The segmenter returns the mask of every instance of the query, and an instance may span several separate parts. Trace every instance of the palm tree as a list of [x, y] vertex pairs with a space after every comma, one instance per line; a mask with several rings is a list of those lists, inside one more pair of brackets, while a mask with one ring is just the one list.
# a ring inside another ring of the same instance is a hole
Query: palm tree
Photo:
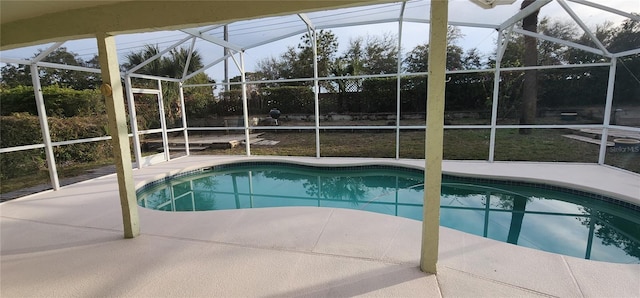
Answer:
[[[141, 68], [137, 72], [161, 77], [182, 78], [187, 60], [189, 56], [189, 50], [181, 47], [173, 49], [163, 56], [152, 61]], [[187, 110], [187, 114], [198, 114], [205, 110], [208, 103], [212, 102], [213, 96], [211, 88], [207, 87], [197, 87], [185, 90], [185, 101], [193, 103], [192, 108]], [[177, 84], [173, 83], [163, 83], [163, 96], [168, 120], [170, 123], [180, 121], [181, 115], [179, 105]], [[139, 51], [130, 53], [125, 56], [126, 61], [122, 66], [125, 70], [129, 70], [158, 54], [160, 50], [158, 46], [149, 44]], [[196, 49], [191, 54], [189, 62], [187, 74], [191, 73], [203, 67], [202, 57]], [[214, 81], [205, 74], [201, 73], [186, 81], [189, 83], [210, 83]], [[140, 80], [133, 83], [140, 86], [155, 88], [155, 83], [147, 80]], [[147, 115], [148, 117], [155, 118], [155, 114]], [[146, 117], [141, 114], [140, 117]], [[158, 119], [150, 119], [154, 121]]]
[[[175, 78], [181, 78], [190, 52], [185, 48], [176, 48], [169, 51], [167, 55], [157, 59], [142, 67], [138, 72], [159, 76]], [[147, 45], [140, 51], [130, 53], [125, 57], [127, 61], [124, 65], [124, 68], [128, 70], [158, 54], [160, 51], [157, 45]], [[203, 67], [202, 58], [198, 51], [194, 50], [191, 55], [191, 58], [189, 62], [188, 73], [193, 72]]]

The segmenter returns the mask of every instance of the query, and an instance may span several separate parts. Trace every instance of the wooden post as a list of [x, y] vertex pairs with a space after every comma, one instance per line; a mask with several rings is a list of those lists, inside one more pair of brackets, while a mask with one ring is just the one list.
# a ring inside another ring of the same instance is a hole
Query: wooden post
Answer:
[[437, 273], [437, 267], [439, 236], [439, 223], [442, 171], [443, 143], [444, 110], [446, 77], [446, 66], [447, 30], [448, 16], [448, 0], [443, 0], [431, 1], [429, 52], [428, 62], [427, 107], [425, 158], [425, 183], [423, 217], [423, 228], [420, 266], [421, 270], [428, 273]]
[[118, 185], [123, 218], [124, 238], [133, 238], [139, 235], [139, 222], [134, 182], [132, 172], [131, 154], [130, 150], [123, 91], [114, 37], [105, 33], [96, 34], [98, 45], [99, 59], [103, 84], [101, 88], [105, 101], [108, 118], [108, 125], [113, 144], [114, 160], [116, 168]]

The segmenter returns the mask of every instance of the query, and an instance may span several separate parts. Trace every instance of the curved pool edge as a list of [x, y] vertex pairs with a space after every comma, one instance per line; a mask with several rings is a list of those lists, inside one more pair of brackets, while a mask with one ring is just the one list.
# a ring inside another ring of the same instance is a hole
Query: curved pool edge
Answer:
[[[169, 236], [177, 230], [186, 238], [252, 248], [302, 252], [314, 258], [319, 255], [329, 255], [404, 266], [416, 266], [419, 262], [422, 226], [420, 221], [367, 211], [327, 207], [303, 207], [298, 206], [254, 209], [207, 211], [197, 214], [187, 212], [181, 213], [144, 212], [143, 221], [165, 223], [165, 226], [146, 224], [141, 233], [165, 236]], [[624, 264], [587, 260], [510, 244], [440, 226], [438, 278], [448, 278], [452, 274], [462, 274], [467, 277], [456, 283], [470, 282], [467, 278], [484, 280], [493, 287], [504, 285], [513, 285], [526, 290], [553, 296], [570, 297], [634, 296], [634, 280], [640, 273], [640, 264]], [[166, 224], [173, 222], [182, 227], [193, 226], [193, 230], [173, 227], [168, 230]], [[485, 290], [479, 288], [467, 295], [477, 295]], [[445, 283], [441, 288], [445, 290], [454, 284]], [[519, 296], [513, 293], [505, 296]]]
[[[520, 181], [550, 185], [563, 188], [567, 188], [608, 197], [635, 205], [640, 207], [640, 174], [608, 166], [594, 164], [582, 163], [536, 162], [495, 162], [491, 163], [484, 161], [443, 161], [443, 173], [464, 177], [480, 177], [490, 179], [509, 181]], [[471, 165], [475, 169], [469, 169]], [[518, 171], [525, 168], [525, 171]], [[467, 168], [461, 170], [463, 166]]]
[[[287, 229], [297, 229], [309, 235], [299, 218], [307, 219], [320, 230], [327, 225], [328, 211], [317, 208], [289, 210], [291, 216], [282, 217], [282, 209], [272, 208], [172, 214], [140, 208], [141, 236], [134, 239], [122, 239], [122, 215], [116, 175], [108, 176], [66, 186], [57, 191], [49, 191], [1, 204], [2, 250], [3, 296], [47, 295], [54, 291], [65, 296], [86, 296], [98, 293], [111, 296], [166, 296], [181, 289], [187, 289], [196, 295], [206, 296], [216, 289], [221, 296], [282, 296], [281, 286], [301, 285], [308, 292], [286, 292], [294, 296], [311, 295], [320, 286], [326, 286], [325, 294], [338, 287], [351, 293], [384, 296], [424, 296], [427, 290], [433, 289], [432, 295], [506, 297], [526, 296], [583, 297], [640, 297], [640, 265], [607, 263], [581, 259], [537, 251], [441, 227], [438, 277], [422, 273], [417, 270], [420, 247], [421, 223], [383, 214], [342, 209], [334, 212], [349, 216], [335, 217], [329, 222], [335, 225], [353, 227], [351, 251], [361, 255], [363, 250], [371, 253], [398, 249], [411, 257], [410, 264], [349, 257], [348, 251], [320, 255], [297, 244]], [[133, 171], [135, 181], [144, 181], [189, 167], [198, 168], [205, 164], [236, 160], [224, 157], [192, 156], [154, 165]], [[362, 225], [369, 226], [370, 222], [379, 225], [401, 224], [393, 231], [394, 242], [391, 247], [380, 241], [366, 241], [379, 235], [378, 231], [361, 233]], [[338, 249], [348, 249], [335, 230], [325, 230], [322, 240]], [[277, 244], [273, 247], [241, 245], [244, 240], [258, 241], [257, 236]], [[143, 282], [120, 282], [119, 276], [131, 276]], [[283, 243], [295, 246], [296, 250], [282, 249]], [[104, 287], [109, 282], [117, 283], [118, 287]], [[312, 238], [309, 245], [314, 246], [319, 238]], [[331, 234], [337, 238], [323, 238]], [[280, 274], [263, 274], [270, 271]]]
[[[640, 206], [640, 174], [600, 165], [577, 163], [513, 162], [458, 161], [444, 160], [442, 168], [442, 174], [467, 178], [475, 178], [543, 184], [576, 190], [603, 196], [638, 206]], [[307, 157], [275, 156], [196, 156], [202, 162], [171, 170], [137, 182], [135, 186], [136, 191], [155, 181], [183, 173], [225, 164], [241, 162], [282, 162], [296, 165], [326, 167], [379, 165], [404, 167], [421, 170], [425, 168], [424, 160], [414, 159], [357, 158], [339, 157], [325, 157], [319, 158]]]

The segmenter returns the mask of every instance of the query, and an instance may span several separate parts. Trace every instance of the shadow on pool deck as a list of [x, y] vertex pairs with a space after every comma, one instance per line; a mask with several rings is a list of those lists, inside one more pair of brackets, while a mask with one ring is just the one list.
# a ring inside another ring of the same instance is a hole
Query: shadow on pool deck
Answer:
[[[114, 165], [110, 165], [86, 171], [84, 174], [68, 178], [64, 178], [59, 180], [60, 186], [65, 186], [84, 181], [100, 177], [111, 174], [115, 174], [116, 170]], [[48, 190], [52, 190], [52, 185], [48, 183], [34, 186], [0, 194], [0, 203], [29, 195], [35, 194], [44, 191]]]

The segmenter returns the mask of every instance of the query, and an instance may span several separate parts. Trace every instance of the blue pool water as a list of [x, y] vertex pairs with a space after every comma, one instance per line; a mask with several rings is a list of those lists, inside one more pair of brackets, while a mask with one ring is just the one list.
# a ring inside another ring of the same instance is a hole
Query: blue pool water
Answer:
[[[561, 254], [595, 260], [620, 263], [640, 263], [640, 208], [628, 208], [585, 193], [528, 184], [452, 177], [444, 176], [442, 188], [440, 222], [442, 226], [509, 243]], [[345, 208], [369, 211], [422, 220], [423, 172], [419, 170], [382, 166], [326, 168], [270, 163], [239, 163], [198, 171], [149, 184], [138, 192], [138, 205], [147, 208], [168, 211], [194, 211], [291, 206], [312, 206]]]

